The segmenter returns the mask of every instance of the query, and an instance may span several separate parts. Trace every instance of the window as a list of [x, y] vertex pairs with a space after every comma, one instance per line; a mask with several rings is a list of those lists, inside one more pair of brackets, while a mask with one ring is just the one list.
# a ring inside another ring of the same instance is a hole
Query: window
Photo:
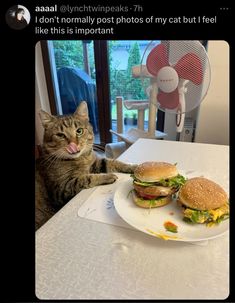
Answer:
[[[118, 40], [114, 41], [96, 40], [56, 40], [52, 41], [41, 41], [50, 101], [52, 114], [64, 114], [73, 113], [80, 101], [87, 100], [90, 119], [92, 125], [95, 133], [95, 142], [104, 146], [107, 143], [118, 140], [111, 136], [110, 129], [115, 130], [117, 122], [116, 101], [116, 96], [122, 96], [126, 99], [130, 99], [139, 100], [148, 98], [143, 83], [142, 79], [134, 79], [131, 72], [132, 66], [141, 64], [143, 55], [150, 41], [146, 40]], [[136, 121], [137, 111], [124, 109], [126, 125], [125, 131]], [[148, 112], [146, 109], [145, 114], [145, 123], [147, 129]], [[159, 111], [157, 122], [162, 122], [159, 118], [163, 113]], [[157, 127], [163, 132], [163, 124]]]

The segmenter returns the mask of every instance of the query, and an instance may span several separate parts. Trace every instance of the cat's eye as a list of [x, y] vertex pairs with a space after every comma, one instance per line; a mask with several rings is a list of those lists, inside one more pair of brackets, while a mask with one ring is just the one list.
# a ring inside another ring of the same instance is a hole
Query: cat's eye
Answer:
[[61, 133], [58, 133], [55, 135], [61, 138], [66, 138], [65, 134]]
[[82, 128], [78, 128], [77, 131], [77, 135], [80, 136], [84, 133], [84, 129]]

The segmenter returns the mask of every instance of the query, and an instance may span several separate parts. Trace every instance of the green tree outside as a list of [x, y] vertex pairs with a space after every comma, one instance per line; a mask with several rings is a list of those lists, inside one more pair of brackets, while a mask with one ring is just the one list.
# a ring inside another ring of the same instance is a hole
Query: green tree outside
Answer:
[[126, 87], [127, 93], [127, 98], [130, 99], [134, 99], [139, 100], [145, 98], [145, 95], [143, 90], [141, 81], [140, 79], [136, 79], [132, 77], [132, 67], [141, 63], [140, 50], [139, 45], [136, 41], [131, 47], [129, 53], [128, 63], [127, 72], [127, 83]]
[[[117, 96], [122, 96], [126, 99], [134, 99], [138, 100], [147, 98], [142, 87], [141, 79], [134, 79], [132, 76], [132, 67], [141, 63], [140, 49], [138, 42], [130, 42], [130, 46], [128, 58], [128, 64], [126, 70], [120, 70], [119, 66], [121, 58], [117, 61], [113, 63], [113, 53], [118, 45], [118, 41], [111, 40], [113, 41], [108, 41], [108, 45], [110, 85], [110, 95], [112, 103], [112, 119], [116, 119], [116, 107], [115, 100]], [[64, 67], [76, 67], [84, 70], [83, 45], [82, 40], [54, 40], [53, 43], [55, 58], [56, 65], [57, 69]], [[94, 54], [93, 41], [87, 44], [88, 51], [88, 55], [90, 70], [90, 75], [95, 81], [95, 71]], [[135, 111], [123, 110], [130, 115], [129, 116], [137, 112]]]

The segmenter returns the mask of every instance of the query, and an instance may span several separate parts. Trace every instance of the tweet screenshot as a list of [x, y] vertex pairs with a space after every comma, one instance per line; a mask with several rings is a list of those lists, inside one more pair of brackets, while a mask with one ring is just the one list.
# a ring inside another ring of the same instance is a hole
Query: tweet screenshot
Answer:
[[194, 2], [172, 4], [141, 1], [86, 1], [42, 1], [5, 2], [1, 15], [1, 26], [3, 30], [4, 72], [2, 89], [7, 92], [2, 115], [7, 116], [7, 122], [2, 123], [5, 138], [3, 145], [13, 155], [5, 158], [8, 163], [7, 201], [8, 215], [7, 244], [12, 252], [8, 256], [6, 279], [9, 288], [6, 292], [6, 302], [36, 302], [48, 300], [181, 300], [232, 300], [233, 291], [230, 287], [230, 183], [229, 172], [230, 156], [230, 64], [232, 53], [232, 7], [225, 4], [214, 4], [207, 8]]

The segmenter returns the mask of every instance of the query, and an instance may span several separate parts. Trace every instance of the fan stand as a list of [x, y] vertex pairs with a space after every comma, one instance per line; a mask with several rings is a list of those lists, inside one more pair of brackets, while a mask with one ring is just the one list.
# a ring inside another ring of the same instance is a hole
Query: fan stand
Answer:
[[183, 129], [184, 125], [185, 117], [185, 109], [186, 111], [185, 104], [185, 93], [187, 92], [187, 88], [186, 86], [189, 81], [190, 80], [186, 80], [182, 79], [184, 80], [180, 80], [179, 86], [178, 91], [179, 89], [179, 96], [180, 104], [178, 108], [178, 110], [176, 116], [176, 129], [177, 133], [181, 133]]
[[149, 112], [148, 131], [148, 136], [152, 138], [156, 136], [156, 128], [157, 108], [157, 98], [158, 88], [156, 79], [148, 72], [146, 65], [138, 65], [132, 67], [132, 74], [133, 78], [150, 78], [151, 87], [149, 97]]
[[150, 136], [154, 136], [156, 128], [157, 109], [157, 96], [158, 90], [156, 80], [153, 78], [150, 79], [151, 85], [151, 87], [149, 101], [149, 115], [148, 128], [148, 132]]

